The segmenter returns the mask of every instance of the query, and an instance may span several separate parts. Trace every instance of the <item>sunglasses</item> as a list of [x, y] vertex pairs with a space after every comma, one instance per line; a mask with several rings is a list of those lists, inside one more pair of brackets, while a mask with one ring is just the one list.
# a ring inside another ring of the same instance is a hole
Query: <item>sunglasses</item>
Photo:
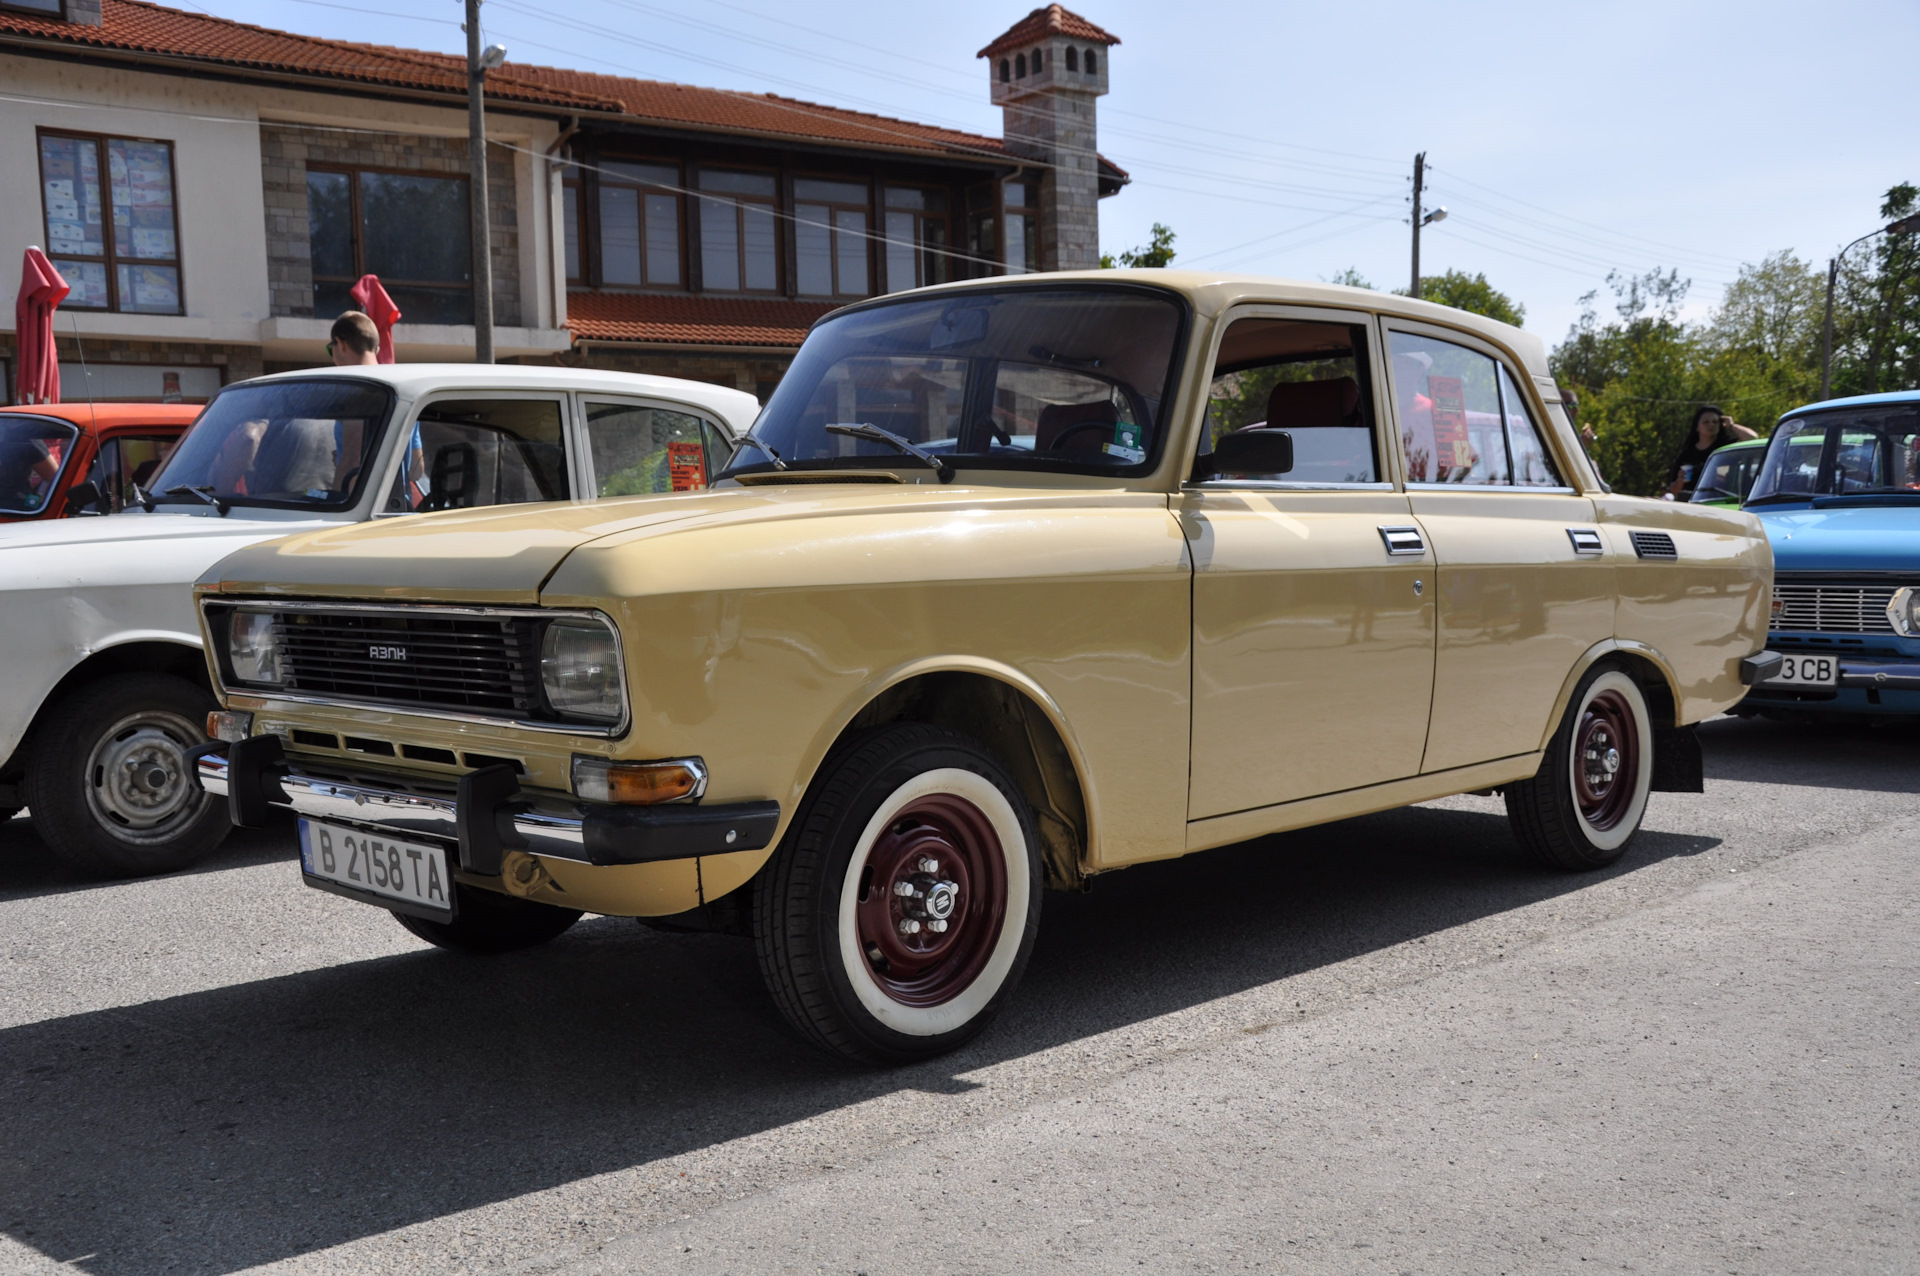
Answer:
[[327, 357], [330, 359], [334, 357], [335, 351], [335, 342], [329, 339], [325, 348]]

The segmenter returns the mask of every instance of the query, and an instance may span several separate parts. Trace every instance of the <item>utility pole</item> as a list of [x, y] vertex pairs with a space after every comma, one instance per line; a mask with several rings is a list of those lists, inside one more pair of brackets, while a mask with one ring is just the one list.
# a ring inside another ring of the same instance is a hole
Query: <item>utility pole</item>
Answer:
[[1820, 399], [1824, 400], [1830, 397], [1834, 298], [1836, 290], [1838, 266], [1848, 251], [1860, 243], [1879, 234], [1894, 236], [1920, 232], [1920, 212], [1897, 220], [1858, 238], [1844, 247], [1830, 260], [1829, 265], [1823, 323], [1821, 378]]
[[483, 364], [494, 363], [493, 306], [491, 292], [490, 219], [484, 113], [484, 81], [489, 62], [497, 67], [504, 58], [504, 50], [496, 46], [483, 52], [481, 47], [480, 0], [465, 0], [469, 99], [470, 221], [473, 302], [475, 331], [475, 362]]
[[1411, 281], [1409, 295], [1418, 300], [1421, 296], [1420, 245], [1420, 235], [1423, 224], [1422, 217], [1422, 202], [1424, 182], [1425, 152], [1420, 152], [1415, 155], [1413, 173], [1412, 202]]

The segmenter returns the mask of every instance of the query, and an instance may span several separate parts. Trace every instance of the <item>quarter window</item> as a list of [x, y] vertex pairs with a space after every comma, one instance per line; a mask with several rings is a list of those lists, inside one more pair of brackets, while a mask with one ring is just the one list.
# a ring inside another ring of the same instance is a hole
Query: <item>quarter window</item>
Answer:
[[72, 289], [64, 304], [76, 308], [173, 315], [183, 314], [172, 143], [165, 141], [44, 132], [38, 136], [48, 256]]
[[385, 506], [385, 513], [408, 513], [570, 498], [561, 406], [552, 400], [512, 399], [508, 400], [438, 400], [424, 407], [415, 421], [398, 475]]
[[1520, 487], [1558, 487], [1562, 484], [1524, 398], [1503, 363], [1499, 368], [1499, 382], [1508, 439], [1514, 485]]
[[465, 177], [406, 172], [310, 168], [306, 171], [315, 317], [332, 318], [357, 306], [348, 293], [362, 275], [374, 273], [409, 323], [468, 324], [473, 322], [468, 186]]
[[1377, 482], [1381, 472], [1375, 446], [1374, 416], [1366, 358], [1367, 340], [1364, 326], [1249, 317], [1234, 322], [1223, 339], [1210, 385], [1206, 425], [1199, 452], [1206, 456], [1226, 434], [1267, 429], [1288, 431], [1294, 441], [1294, 469], [1272, 479], [1313, 485]]
[[598, 497], [610, 497], [698, 490], [706, 488], [711, 474], [730, 460], [730, 451], [719, 431], [693, 414], [637, 404], [590, 402], [586, 405], [587, 430]]
[[707, 170], [700, 173], [700, 225], [702, 288], [709, 291], [733, 292], [742, 291], [773, 292], [779, 289], [775, 220], [776, 179], [770, 174]]
[[865, 183], [796, 178], [794, 185], [795, 244], [798, 293], [810, 296], [868, 296], [869, 188]]

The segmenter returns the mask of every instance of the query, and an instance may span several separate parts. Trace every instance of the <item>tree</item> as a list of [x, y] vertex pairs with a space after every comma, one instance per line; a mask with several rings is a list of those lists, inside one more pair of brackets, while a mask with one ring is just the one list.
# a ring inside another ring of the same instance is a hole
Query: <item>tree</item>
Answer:
[[1338, 285], [1374, 290], [1375, 286], [1368, 280], [1354, 267], [1349, 266], [1325, 281]]
[[1785, 249], [1765, 257], [1759, 264], [1744, 264], [1725, 293], [1719, 310], [1708, 324], [1707, 337], [1721, 350], [1748, 349], [1785, 364], [1818, 370], [1825, 281], [1813, 267]]
[[1173, 245], [1176, 235], [1168, 226], [1155, 222], [1151, 228], [1149, 246], [1125, 250], [1119, 256], [1117, 263], [1114, 256], [1103, 254], [1100, 259], [1101, 268], [1112, 269], [1117, 265], [1123, 268], [1159, 268], [1171, 265], [1175, 256]]
[[[1836, 297], [1833, 388], [1836, 395], [1879, 392], [1920, 386], [1920, 233], [1880, 237], [1870, 243], [1870, 252], [1853, 254], [1843, 265]], [[1890, 187], [1878, 211], [1885, 222], [1912, 215], [1920, 204], [1920, 188], [1909, 182]]]
[[1516, 326], [1523, 326], [1526, 307], [1491, 286], [1483, 272], [1471, 275], [1459, 270], [1450, 270], [1441, 276], [1421, 276], [1421, 299], [1461, 309]]

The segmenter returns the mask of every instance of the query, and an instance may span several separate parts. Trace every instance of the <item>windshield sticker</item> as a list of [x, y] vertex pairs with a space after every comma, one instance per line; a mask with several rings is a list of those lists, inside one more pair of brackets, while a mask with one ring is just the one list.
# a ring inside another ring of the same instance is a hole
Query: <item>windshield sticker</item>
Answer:
[[701, 443], [676, 441], [667, 443], [667, 456], [672, 490], [676, 492], [702, 490], [706, 487], [704, 473], [704, 451]]
[[1461, 378], [1431, 375], [1427, 378], [1428, 396], [1432, 404], [1432, 424], [1437, 450], [1441, 456], [1451, 455], [1450, 468], [1467, 469], [1473, 465], [1473, 452], [1468, 433], [1463, 384]]
[[1140, 429], [1137, 424], [1129, 422], [1115, 423], [1112, 441], [1103, 445], [1103, 452], [1135, 464], [1144, 461], [1146, 453], [1140, 446]]

